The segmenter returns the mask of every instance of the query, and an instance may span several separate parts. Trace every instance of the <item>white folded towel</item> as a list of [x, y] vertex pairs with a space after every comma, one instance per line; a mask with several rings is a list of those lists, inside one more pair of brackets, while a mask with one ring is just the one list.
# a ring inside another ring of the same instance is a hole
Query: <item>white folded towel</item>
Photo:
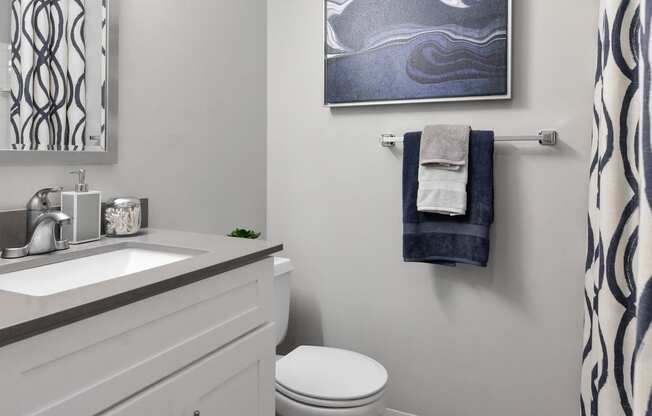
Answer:
[[467, 143], [467, 150], [466, 163], [457, 170], [442, 169], [436, 165], [419, 165], [419, 186], [417, 198], [417, 208], [419, 212], [424, 212], [455, 216], [466, 214], [467, 204], [468, 162], [468, 140]]

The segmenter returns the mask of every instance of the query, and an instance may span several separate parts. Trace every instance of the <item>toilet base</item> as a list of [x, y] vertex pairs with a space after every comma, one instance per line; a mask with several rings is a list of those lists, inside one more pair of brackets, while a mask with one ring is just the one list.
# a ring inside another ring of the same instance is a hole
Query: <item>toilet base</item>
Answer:
[[385, 402], [383, 398], [373, 403], [361, 407], [351, 408], [329, 408], [310, 406], [293, 400], [276, 391], [276, 415], [279, 416], [384, 416], [386, 409]]

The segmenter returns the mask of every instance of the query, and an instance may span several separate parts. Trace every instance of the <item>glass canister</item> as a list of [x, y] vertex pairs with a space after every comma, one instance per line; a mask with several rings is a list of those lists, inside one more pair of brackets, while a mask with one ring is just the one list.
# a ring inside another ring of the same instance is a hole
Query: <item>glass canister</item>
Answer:
[[141, 229], [141, 203], [138, 198], [128, 197], [122, 197], [118, 198], [113, 198], [107, 201], [104, 219], [106, 236], [113, 237], [136, 235]]

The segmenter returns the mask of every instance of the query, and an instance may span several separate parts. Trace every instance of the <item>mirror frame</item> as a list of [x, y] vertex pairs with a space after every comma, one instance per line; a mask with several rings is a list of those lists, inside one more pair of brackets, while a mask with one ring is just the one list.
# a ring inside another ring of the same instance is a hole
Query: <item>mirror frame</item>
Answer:
[[118, 109], [119, 78], [118, 74], [119, 68], [119, 18], [120, 0], [107, 0], [108, 31], [107, 42], [107, 81], [106, 92], [107, 96], [106, 127], [106, 147], [104, 151], [84, 152], [5, 150], [0, 150], [0, 165], [43, 165], [116, 164], [118, 160]]

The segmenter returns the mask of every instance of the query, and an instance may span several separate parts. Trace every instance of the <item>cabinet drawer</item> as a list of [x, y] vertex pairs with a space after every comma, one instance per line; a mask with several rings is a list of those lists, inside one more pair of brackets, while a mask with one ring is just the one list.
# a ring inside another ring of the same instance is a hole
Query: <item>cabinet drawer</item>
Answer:
[[204, 358], [137, 395], [103, 412], [100, 416], [139, 416], [146, 415], [169, 416], [215, 416], [219, 415], [248, 416], [272, 416], [274, 412], [274, 355], [273, 350], [274, 338], [273, 325], [269, 325], [243, 338]]
[[271, 304], [273, 295], [272, 260], [267, 259], [106, 313], [26, 340], [0, 349], [0, 388], [2, 392], [0, 403], [0, 415], [77, 416], [93, 415], [151, 385], [272, 320]]

